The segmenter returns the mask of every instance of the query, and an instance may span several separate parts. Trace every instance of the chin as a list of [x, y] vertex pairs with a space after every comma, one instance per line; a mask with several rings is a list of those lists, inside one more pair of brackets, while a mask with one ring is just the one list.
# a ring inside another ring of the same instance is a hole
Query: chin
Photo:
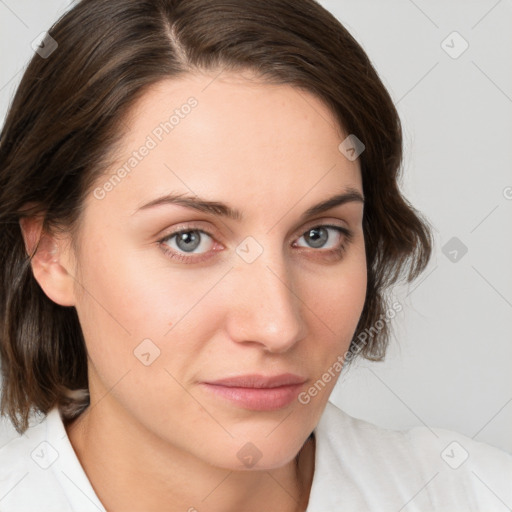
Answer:
[[272, 470], [285, 466], [295, 458], [309, 435], [309, 432], [292, 434], [285, 427], [280, 434], [273, 433], [268, 436], [268, 429], [260, 430], [259, 435], [238, 436], [224, 445], [214, 442], [213, 450], [210, 454], [209, 463], [221, 468], [234, 471], [245, 471]]

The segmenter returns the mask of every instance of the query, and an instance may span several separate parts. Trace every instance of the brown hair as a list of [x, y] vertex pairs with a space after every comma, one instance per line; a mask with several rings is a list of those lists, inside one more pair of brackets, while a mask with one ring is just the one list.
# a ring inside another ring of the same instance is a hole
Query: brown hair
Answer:
[[[18, 222], [22, 216], [43, 215], [45, 230], [72, 229], [79, 223], [83, 200], [108, 165], [113, 149], [121, 136], [120, 124], [131, 106], [151, 84], [197, 70], [254, 71], [265, 82], [291, 85], [309, 91], [325, 102], [347, 134], [355, 134], [366, 146], [360, 157], [365, 203], [363, 224], [368, 264], [367, 299], [352, 342], [383, 318], [387, 308], [386, 289], [403, 277], [412, 280], [424, 269], [431, 255], [431, 233], [426, 223], [401, 194], [398, 185], [402, 154], [401, 124], [394, 104], [362, 48], [332, 14], [312, 0], [81, 0], [48, 31], [59, 47], [45, 59], [35, 53], [25, 72], [12, 103], [1, 134], [0, 149], [0, 253], [2, 286], [0, 293], [0, 358], [3, 380], [1, 414], [7, 414], [20, 433], [26, 429], [31, 411], [46, 413], [58, 404], [69, 418], [80, 413], [87, 404], [87, 394], [80, 396], [70, 390], [88, 389], [85, 343], [75, 308], [54, 304], [42, 291], [32, 273]], [[382, 329], [358, 348], [358, 354], [369, 359], [382, 360], [390, 336], [386, 321]]]

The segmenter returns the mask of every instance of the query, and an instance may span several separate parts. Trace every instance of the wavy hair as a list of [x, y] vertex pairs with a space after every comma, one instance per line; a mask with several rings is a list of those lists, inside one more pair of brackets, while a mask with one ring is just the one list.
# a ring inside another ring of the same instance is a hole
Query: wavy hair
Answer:
[[[316, 95], [329, 107], [345, 133], [356, 135], [366, 146], [360, 158], [365, 203], [363, 223], [367, 261], [367, 295], [352, 344], [384, 317], [387, 307], [386, 288], [403, 278], [411, 282], [426, 266], [431, 255], [432, 237], [428, 224], [403, 196], [398, 185], [402, 159], [402, 131], [399, 116], [391, 98], [363, 49], [332, 14], [312, 0], [81, 0], [48, 30], [59, 46], [45, 58], [35, 53], [21, 79], [0, 136], [0, 274], [3, 285], [0, 290], [0, 359], [3, 383], [0, 413], [8, 415], [19, 433], [26, 431], [31, 411], [46, 413], [57, 404], [67, 419], [77, 416], [88, 404], [87, 359], [83, 335], [75, 308], [57, 305], [46, 296], [33, 277], [19, 222], [23, 216], [42, 215], [44, 230], [73, 229], [79, 221], [84, 199], [109, 164], [113, 149], [120, 140], [122, 118], [153, 83], [188, 73], [219, 70], [255, 72], [262, 82], [291, 85]], [[384, 357], [390, 334], [386, 321], [382, 328], [357, 348], [357, 356], [379, 361]]]

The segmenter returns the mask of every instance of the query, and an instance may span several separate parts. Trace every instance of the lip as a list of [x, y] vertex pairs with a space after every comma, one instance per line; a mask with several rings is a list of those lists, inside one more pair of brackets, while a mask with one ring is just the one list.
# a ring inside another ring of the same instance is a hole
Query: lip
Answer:
[[226, 378], [214, 381], [202, 382], [203, 388], [217, 396], [229, 401], [242, 408], [257, 411], [272, 411], [284, 408], [295, 400], [301, 388], [307, 379], [290, 373], [279, 375], [267, 376], [252, 374]]

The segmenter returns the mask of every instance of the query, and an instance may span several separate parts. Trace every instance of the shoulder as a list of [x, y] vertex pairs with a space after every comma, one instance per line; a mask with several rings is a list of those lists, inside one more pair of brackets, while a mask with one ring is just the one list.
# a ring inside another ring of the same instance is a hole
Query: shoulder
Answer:
[[[61, 419], [58, 409], [55, 408], [46, 415], [32, 418], [31, 425], [23, 435], [19, 435], [11, 424], [3, 417], [0, 431], [0, 512], [48, 512], [52, 511], [67, 512], [91, 509], [91, 502], [95, 504], [96, 498], [74, 452]], [[99, 505], [98, 510], [105, 510]]]
[[8, 421], [3, 417], [0, 444], [0, 512], [40, 510], [48, 503], [48, 511], [52, 507], [62, 507], [55, 510], [70, 510], [62, 500], [51, 498], [59, 495], [58, 485], [51, 472], [46, 471], [53, 456], [49, 446], [45, 443], [47, 424], [46, 417], [33, 419], [32, 424], [23, 435], [19, 435]]
[[421, 426], [402, 431], [383, 428], [361, 419], [355, 418], [328, 402], [315, 432], [318, 452], [318, 465], [321, 471], [337, 475], [338, 485], [341, 481], [352, 482], [352, 491], [345, 493], [345, 498], [351, 494], [355, 503], [364, 503], [367, 507], [374, 499], [400, 509], [410, 499], [407, 510], [508, 510], [512, 505], [512, 455], [488, 444], [477, 441], [457, 432], [444, 429]]

